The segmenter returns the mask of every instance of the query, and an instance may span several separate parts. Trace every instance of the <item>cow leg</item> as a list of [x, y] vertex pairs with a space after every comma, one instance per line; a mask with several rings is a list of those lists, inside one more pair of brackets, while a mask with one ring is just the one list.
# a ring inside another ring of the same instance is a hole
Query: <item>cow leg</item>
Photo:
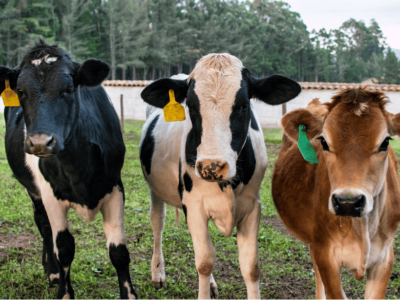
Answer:
[[54, 251], [52, 232], [49, 220], [45, 209], [43, 204], [42, 199], [36, 197], [28, 193], [31, 198], [33, 204], [34, 210], [34, 216], [35, 222], [43, 239], [42, 265], [43, 265], [45, 273], [49, 279], [49, 286], [51, 287], [59, 282], [59, 270]]
[[345, 299], [346, 297], [342, 287], [340, 273], [340, 267], [337, 263], [329, 248], [321, 246], [314, 246], [313, 254], [316, 266], [317, 266], [323, 284], [325, 288], [327, 298], [332, 299]]
[[211, 273], [210, 277], [210, 281], [211, 297], [213, 298], [217, 298], [218, 294], [218, 286], [214, 279], [213, 275]]
[[69, 231], [68, 226], [67, 215], [69, 207], [64, 201], [59, 201], [54, 197], [53, 192], [48, 182], [42, 181], [41, 192], [43, 203], [49, 218], [53, 239], [55, 256], [56, 256], [59, 269], [59, 288], [57, 296], [58, 299], [67, 299], [74, 298], [74, 293], [70, 281], [70, 267], [74, 257], [75, 251], [75, 243], [73, 237]]
[[199, 288], [198, 299], [210, 299], [211, 285], [212, 283], [211, 278], [211, 274], [214, 268], [216, 257], [214, 248], [208, 232], [208, 220], [201, 205], [197, 205], [196, 201], [187, 206], [187, 221], [194, 247], [196, 268], [199, 275]]
[[120, 295], [122, 299], [137, 299], [137, 296], [131, 282], [129, 270], [130, 257], [128, 252], [124, 229], [124, 194], [122, 183], [119, 183], [121, 190], [120, 190], [115, 186], [112, 192], [102, 205], [101, 210], [103, 217], [103, 225], [107, 241], [107, 247], [111, 261], [117, 272], [120, 290]]
[[157, 289], [163, 288], [167, 288], [165, 270], [164, 260], [162, 250], [162, 235], [164, 227], [166, 210], [164, 201], [158, 197], [151, 191], [151, 198], [150, 217], [153, 231], [154, 239], [153, 253], [151, 265], [152, 279], [152, 285]]
[[368, 269], [367, 282], [366, 284], [365, 299], [384, 299], [392, 270], [394, 260], [393, 245], [392, 245], [389, 250], [382, 262], [379, 264], [377, 264]]
[[315, 261], [313, 250], [312, 246], [310, 244], [310, 254], [313, 264], [315, 275], [316, 290], [315, 299], [326, 299], [325, 290], [321, 277], [318, 267]]
[[254, 205], [253, 211], [244, 218], [237, 226], [237, 240], [239, 251], [239, 260], [241, 272], [247, 287], [247, 299], [260, 299], [259, 282], [260, 269], [259, 265], [258, 246], [258, 234], [260, 218], [260, 213], [261, 209], [259, 200]]

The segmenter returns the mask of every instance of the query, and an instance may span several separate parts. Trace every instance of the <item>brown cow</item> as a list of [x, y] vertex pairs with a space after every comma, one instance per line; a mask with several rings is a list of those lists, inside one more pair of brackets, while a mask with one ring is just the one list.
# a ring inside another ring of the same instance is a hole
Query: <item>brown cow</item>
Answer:
[[[390, 135], [400, 135], [400, 114], [392, 115], [385, 110], [386, 98], [383, 93], [360, 88], [343, 90], [332, 98], [332, 102], [322, 104], [315, 98], [306, 109], [299, 109], [286, 114], [282, 119], [284, 134], [282, 147], [275, 165], [272, 183], [272, 193], [274, 201], [281, 218], [291, 232], [298, 238], [310, 246], [310, 254], [314, 265], [316, 282], [316, 298], [331, 298], [346, 298], [341, 284], [340, 271], [343, 267], [351, 271], [357, 280], [362, 280], [368, 270], [365, 298], [384, 298], [394, 260], [393, 243], [400, 220], [400, 188], [395, 155], [389, 144]], [[305, 131], [315, 150], [320, 164], [312, 164], [304, 160], [297, 146], [299, 125], [306, 125]]]

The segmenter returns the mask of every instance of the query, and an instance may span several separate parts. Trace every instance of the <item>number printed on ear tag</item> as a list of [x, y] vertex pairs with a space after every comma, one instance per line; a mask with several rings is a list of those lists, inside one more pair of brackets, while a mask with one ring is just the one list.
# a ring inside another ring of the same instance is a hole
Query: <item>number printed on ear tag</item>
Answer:
[[169, 90], [169, 98], [170, 102], [163, 108], [165, 122], [181, 121], [185, 120], [185, 110], [183, 106], [175, 100], [175, 95], [173, 90]]
[[18, 95], [10, 88], [9, 81], [7, 78], [5, 81], [5, 88], [1, 95], [2, 98], [5, 106], [7, 107], [14, 106], [20, 106]]

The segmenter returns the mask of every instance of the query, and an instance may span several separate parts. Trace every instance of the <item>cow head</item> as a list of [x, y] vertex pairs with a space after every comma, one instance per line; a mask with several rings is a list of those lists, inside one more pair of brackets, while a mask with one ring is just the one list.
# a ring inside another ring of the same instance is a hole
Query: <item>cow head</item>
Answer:
[[109, 66], [100, 60], [90, 59], [81, 64], [74, 62], [66, 52], [54, 45], [49, 45], [41, 40], [32, 47], [25, 56], [20, 66], [16, 69], [0, 66], [0, 93], [5, 89], [4, 81], [8, 78], [11, 87], [18, 95], [23, 110], [23, 114], [26, 126], [25, 152], [42, 157], [47, 157], [63, 150], [64, 146], [71, 134], [79, 116], [80, 100], [80, 86], [91, 87], [99, 85], [107, 76], [109, 72]]
[[308, 138], [312, 141], [319, 154], [320, 163], [324, 163], [328, 173], [330, 186], [329, 202], [329, 211], [335, 215], [353, 217], [366, 217], [374, 208], [382, 197], [385, 180], [388, 167], [388, 154], [391, 150], [389, 144], [392, 135], [398, 135], [400, 131], [400, 114], [392, 115], [385, 110], [384, 106], [387, 102], [383, 93], [376, 91], [369, 91], [361, 89], [347, 89], [334, 96], [331, 103], [321, 104], [315, 100], [308, 108], [293, 111], [285, 115], [282, 119], [282, 126], [287, 136], [296, 144], [298, 137], [299, 124], [305, 125]]
[[286, 77], [276, 75], [260, 79], [253, 78], [249, 71], [245, 69], [239, 59], [229, 54], [210, 54], [200, 59], [187, 80], [180, 80], [165, 78], [154, 82], [144, 89], [141, 95], [145, 102], [156, 107], [162, 108], [169, 102], [168, 90], [174, 90], [177, 101], [181, 103], [186, 99], [186, 104], [189, 110], [191, 129], [187, 137], [186, 148], [186, 162], [195, 169], [196, 176], [211, 181], [226, 181], [232, 179], [236, 174], [236, 162], [247, 138], [251, 116], [250, 99], [255, 98], [272, 105], [282, 104], [294, 98], [300, 93], [301, 89], [297, 83]]

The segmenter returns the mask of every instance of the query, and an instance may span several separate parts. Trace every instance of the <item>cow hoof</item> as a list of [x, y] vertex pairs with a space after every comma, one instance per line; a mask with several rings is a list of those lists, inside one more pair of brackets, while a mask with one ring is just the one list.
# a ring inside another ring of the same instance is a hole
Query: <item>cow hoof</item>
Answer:
[[155, 288], [156, 289], [158, 290], [162, 288], [166, 289], [167, 287], [166, 281], [165, 278], [163, 278], [158, 281], [153, 281], [152, 279], [152, 284]]
[[210, 288], [211, 298], [212, 298], [216, 299], [218, 296], [218, 287], [213, 277], [211, 277], [210, 284]]

